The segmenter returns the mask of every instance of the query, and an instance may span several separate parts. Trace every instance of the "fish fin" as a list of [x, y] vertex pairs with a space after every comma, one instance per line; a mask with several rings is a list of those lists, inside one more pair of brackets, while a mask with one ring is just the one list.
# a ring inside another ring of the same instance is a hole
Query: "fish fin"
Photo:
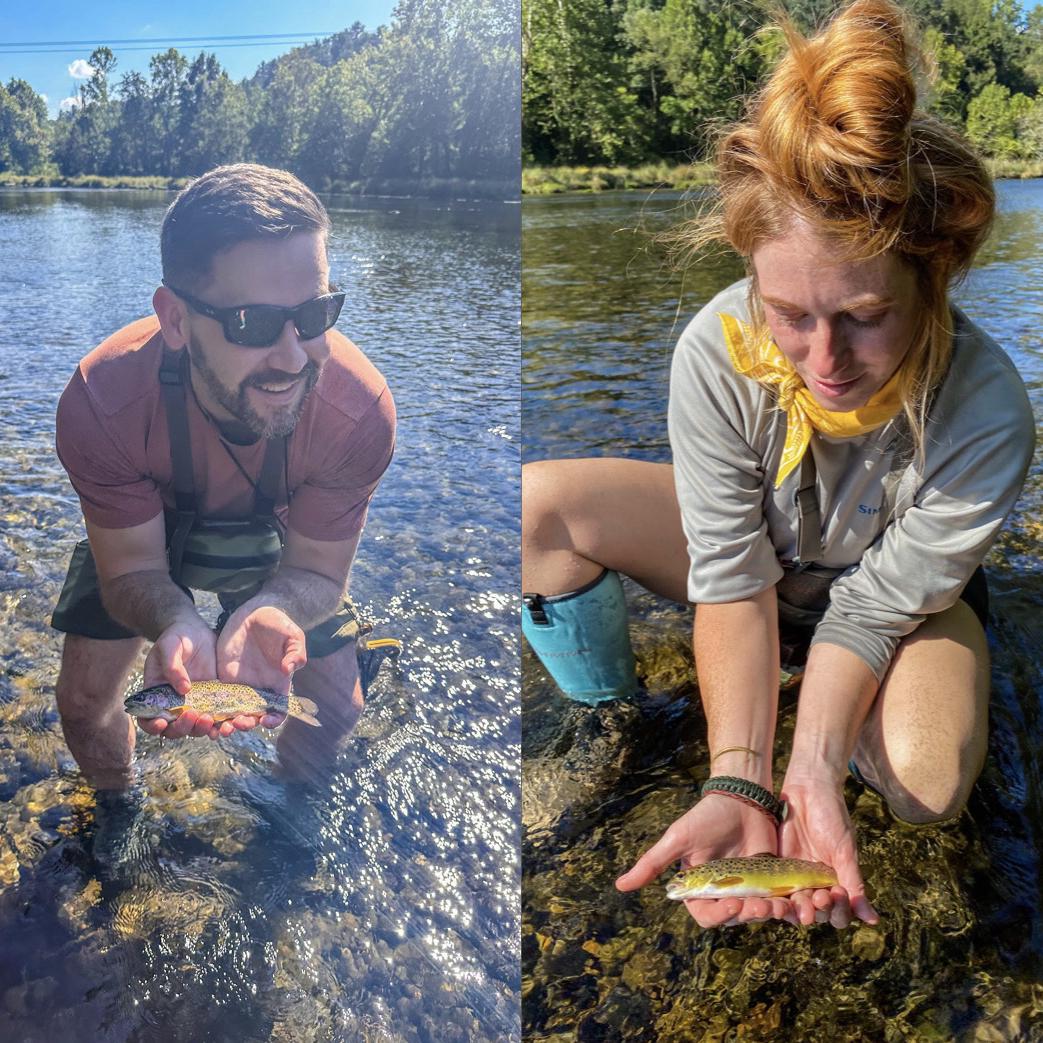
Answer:
[[779, 886], [771, 888], [771, 895], [774, 897], [784, 897], [793, 893], [791, 887], [783, 886]]
[[295, 696], [300, 708], [308, 714], [315, 715], [318, 711], [318, 706], [313, 700], [300, 696]]
[[183, 703], [179, 705], [166, 708], [167, 712], [171, 714], [180, 715], [187, 708], [187, 704]]
[[769, 858], [776, 859], [779, 857], [776, 853], [768, 851], [763, 851], [757, 853], [749, 857], [760, 858]]
[[322, 727], [321, 723], [312, 715], [308, 713], [300, 711], [291, 711], [288, 715], [314, 727]]
[[714, 886], [721, 887], [727, 887], [743, 883], [745, 878], [739, 875], [738, 875], [714, 879], [712, 882]]

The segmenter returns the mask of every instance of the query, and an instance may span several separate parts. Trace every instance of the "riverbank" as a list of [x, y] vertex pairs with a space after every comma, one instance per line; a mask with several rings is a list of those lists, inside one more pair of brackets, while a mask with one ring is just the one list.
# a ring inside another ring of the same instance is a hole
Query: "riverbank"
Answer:
[[522, 195], [540, 196], [568, 192], [595, 192], [607, 190], [628, 190], [652, 188], [683, 190], [708, 186], [714, 181], [712, 164], [674, 164], [663, 162], [636, 167], [576, 166], [547, 167], [541, 166], [524, 167], [522, 171]]
[[[519, 197], [519, 186], [517, 180], [423, 179], [419, 180], [370, 178], [350, 181], [332, 181], [326, 179], [310, 186], [318, 193], [384, 197], [517, 201]], [[73, 188], [177, 191], [189, 184], [193, 177], [125, 176], [34, 174], [27, 175], [4, 172], [0, 174], [0, 188]]]
[[[581, 166], [526, 166], [522, 172], [522, 195], [541, 196], [570, 192], [590, 192], [662, 188], [680, 191], [710, 186], [714, 181], [713, 166], [707, 163], [673, 164], [664, 162], [633, 167]], [[993, 159], [985, 161], [995, 179], [1023, 179], [1043, 177], [1043, 160]]]

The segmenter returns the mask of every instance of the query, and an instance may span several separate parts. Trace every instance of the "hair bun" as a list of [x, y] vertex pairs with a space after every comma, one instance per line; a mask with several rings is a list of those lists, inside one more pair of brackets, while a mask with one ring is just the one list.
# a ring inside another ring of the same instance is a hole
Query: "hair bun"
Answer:
[[914, 68], [923, 61], [909, 36], [901, 10], [887, 0], [856, 0], [817, 35], [806, 39], [785, 19], [782, 24], [789, 48], [755, 103], [752, 119], [766, 160], [791, 190], [800, 185], [806, 198], [823, 208], [849, 209], [856, 200], [875, 210], [905, 205], [914, 189], [910, 171], [910, 130], [917, 98]]

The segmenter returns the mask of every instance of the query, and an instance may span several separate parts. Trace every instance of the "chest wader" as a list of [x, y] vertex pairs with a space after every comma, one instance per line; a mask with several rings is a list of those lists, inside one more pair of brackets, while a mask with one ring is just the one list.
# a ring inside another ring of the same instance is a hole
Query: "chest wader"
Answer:
[[[165, 349], [159, 375], [166, 409], [174, 480], [176, 511], [167, 515], [169, 567], [172, 579], [182, 586], [217, 593], [223, 610], [216, 627], [218, 633], [235, 609], [254, 595], [276, 571], [282, 556], [283, 532], [274, 512], [280, 486], [280, 475], [286, 471], [286, 436], [268, 440], [255, 495], [253, 517], [244, 519], [200, 519], [195, 491], [190, 438], [185, 405], [184, 375], [180, 356]], [[360, 620], [350, 599], [344, 596], [342, 608], [307, 632], [309, 653], [314, 659], [330, 654], [351, 640], [355, 643], [360, 683], [364, 697], [383, 663], [400, 655], [401, 641], [393, 638], [368, 639], [372, 626]]]
[[181, 586], [218, 593], [223, 609], [249, 599], [277, 570], [282, 552], [282, 532], [274, 514], [281, 473], [285, 468], [286, 436], [268, 440], [255, 495], [253, 517], [245, 519], [210, 519], [200, 517], [195, 489], [191, 445], [185, 402], [184, 376], [181, 357], [165, 350], [159, 374], [166, 409], [175, 492], [176, 512], [167, 518], [169, 538], [168, 554], [171, 578]]

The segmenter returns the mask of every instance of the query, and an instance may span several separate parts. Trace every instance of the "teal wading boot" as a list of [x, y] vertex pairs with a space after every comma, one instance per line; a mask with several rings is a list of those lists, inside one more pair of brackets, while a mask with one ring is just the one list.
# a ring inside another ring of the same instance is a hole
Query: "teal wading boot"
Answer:
[[524, 636], [562, 692], [571, 699], [591, 705], [596, 705], [631, 695], [637, 688], [635, 664], [627, 627], [627, 611], [621, 582], [617, 573], [606, 570], [600, 577], [577, 591], [547, 597], [528, 593], [523, 595], [522, 626]]

